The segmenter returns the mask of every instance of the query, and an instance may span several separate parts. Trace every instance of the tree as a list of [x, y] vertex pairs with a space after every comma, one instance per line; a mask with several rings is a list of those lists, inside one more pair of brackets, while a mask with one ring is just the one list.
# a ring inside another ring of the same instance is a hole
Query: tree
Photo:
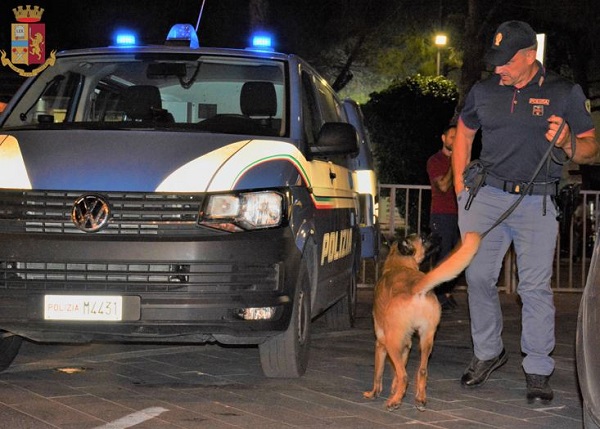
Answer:
[[[298, 54], [310, 62], [341, 94], [366, 103], [369, 93], [385, 89], [392, 81], [419, 73], [433, 75], [435, 71], [436, 48], [433, 44], [433, 34], [442, 26], [435, 20], [443, 0], [424, 0], [417, 2], [406, 0], [366, 0], [359, 2], [348, 0], [297, 0], [293, 2], [270, 2], [270, 8], [273, 28], [280, 36], [278, 49]], [[444, 52], [450, 55], [444, 63], [447, 69], [460, 68], [460, 57], [452, 47]], [[445, 12], [453, 14], [461, 13], [464, 8], [461, 2], [450, 2], [446, 1]], [[452, 30], [451, 39], [455, 40], [463, 29], [455, 26]]]
[[457, 86], [452, 82], [442, 77], [416, 75], [397, 82], [384, 91], [372, 94], [369, 102], [365, 104], [363, 110], [374, 145], [375, 156], [377, 160], [379, 179], [381, 183], [429, 184], [425, 166], [427, 159], [439, 149], [441, 132], [453, 116], [458, 96]]
[[356, 62], [363, 64], [373, 52], [372, 47], [376, 45], [377, 35], [398, 24], [411, 2], [407, 0], [367, 0], [359, 2], [348, 0], [300, 0], [293, 2], [271, 2], [273, 15], [278, 17], [278, 21], [273, 23], [281, 37], [281, 45], [284, 50], [296, 53], [303, 57], [319, 70], [337, 90], [341, 90], [354, 76]]
[[[465, 22], [465, 36], [462, 42], [463, 58], [463, 64], [459, 84], [459, 101], [457, 105], [457, 112], [459, 112], [464, 104], [464, 98], [474, 83], [475, 83], [481, 78], [482, 64], [482, 58], [484, 50], [484, 44], [480, 42], [483, 38], [484, 24], [479, 24], [481, 20], [479, 4], [479, 0], [468, 0], [468, 10]], [[496, 4], [501, 4], [503, 0], [498, 0], [490, 11], [494, 10]], [[468, 43], [473, 40], [478, 41], [478, 43]]]

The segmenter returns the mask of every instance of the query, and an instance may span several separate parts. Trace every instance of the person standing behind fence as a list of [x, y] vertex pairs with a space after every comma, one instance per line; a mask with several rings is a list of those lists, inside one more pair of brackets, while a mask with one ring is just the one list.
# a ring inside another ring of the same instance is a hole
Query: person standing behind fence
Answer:
[[[497, 287], [497, 281], [505, 254], [512, 242], [516, 253], [519, 280], [517, 291], [522, 303], [521, 338], [522, 367], [525, 373], [527, 401], [550, 402], [554, 395], [549, 381], [555, 367], [551, 354], [555, 346], [555, 309], [550, 282], [558, 230], [557, 211], [552, 199], [556, 194], [561, 172], [561, 163], [570, 158], [577, 163], [592, 163], [597, 159], [599, 148], [590, 111], [590, 105], [580, 86], [546, 70], [536, 58], [536, 34], [528, 24], [520, 21], [508, 21], [499, 26], [494, 36], [492, 46], [485, 59], [494, 69], [494, 76], [475, 84], [468, 94], [460, 115], [452, 159], [455, 187], [459, 208], [459, 226], [462, 235], [468, 231], [489, 232], [482, 241], [479, 250], [466, 272], [474, 356], [461, 378], [463, 387], [475, 387], [484, 384], [492, 372], [508, 361], [502, 338], [503, 322]], [[539, 165], [543, 166], [530, 189], [513, 211], [496, 228], [489, 229], [519, 197]], [[474, 137], [479, 128], [483, 132], [479, 165], [469, 164]], [[550, 161], [542, 163], [551, 141], [555, 144]], [[564, 128], [558, 132], [563, 121], [567, 121]]]
[[[459, 241], [460, 237], [458, 226], [458, 217], [456, 197], [453, 185], [453, 177], [451, 165], [451, 158], [456, 132], [456, 124], [451, 124], [445, 127], [441, 136], [442, 148], [428, 159], [426, 167], [431, 187], [431, 197], [430, 224], [431, 232], [436, 235], [440, 241], [439, 250], [435, 257], [434, 264], [438, 263], [450, 253]], [[435, 292], [443, 310], [448, 310], [457, 306], [451, 292], [457, 282], [453, 280], [435, 288]]]

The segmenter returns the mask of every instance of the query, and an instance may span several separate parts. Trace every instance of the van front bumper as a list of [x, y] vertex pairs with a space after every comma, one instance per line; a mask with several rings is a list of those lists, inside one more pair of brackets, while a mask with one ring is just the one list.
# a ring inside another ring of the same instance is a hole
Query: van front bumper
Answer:
[[[192, 239], [165, 239], [145, 240], [84, 235], [33, 237], [27, 234], [3, 234], [0, 250], [0, 329], [41, 342], [66, 341], [70, 342], [105, 341], [199, 342], [218, 341], [223, 343], [256, 344], [287, 329], [291, 313], [291, 303], [300, 264], [300, 254], [289, 228], [234, 234], [222, 234]], [[45, 301], [46, 295], [122, 297], [123, 304], [121, 321], [66, 320], [47, 320]], [[261, 320], [247, 320], [243, 315], [248, 308], [272, 308], [271, 317]]]

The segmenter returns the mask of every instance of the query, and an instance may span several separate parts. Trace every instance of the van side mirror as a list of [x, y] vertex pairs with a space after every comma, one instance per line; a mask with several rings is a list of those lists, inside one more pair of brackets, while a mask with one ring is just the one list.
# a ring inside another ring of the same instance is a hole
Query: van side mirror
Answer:
[[345, 155], [356, 156], [359, 151], [359, 139], [356, 129], [350, 124], [342, 122], [327, 122], [321, 127], [316, 144], [309, 146], [308, 151], [310, 155], [318, 157], [338, 155]]

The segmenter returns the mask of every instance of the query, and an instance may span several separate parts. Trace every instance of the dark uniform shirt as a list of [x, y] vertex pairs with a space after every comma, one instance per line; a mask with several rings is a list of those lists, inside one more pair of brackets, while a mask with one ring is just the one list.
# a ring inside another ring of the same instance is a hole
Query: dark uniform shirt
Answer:
[[[589, 104], [580, 86], [569, 81], [554, 73], [546, 71], [539, 62], [539, 71], [525, 87], [518, 89], [513, 86], [500, 85], [500, 76], [496, 75], [475, 84], [467, 96], [466, 103], [461, 113], [461, 118], [468, 129], [482, 129], [482, 148], [480, 156], [481, 161], [491, 175], [501, 180], [525, 182], [531, 180], [532, 175], [548, 148], [549, 143], [545, 136], [549, 125], [547, 119], [553, 114], [565, 119], [576, 135], [591, 130], [594, 126], [589, 109]], [[561, 165], [551, 161], [549, 175], [543, 167], [535, 181], [544, 182], [561, 177]], [[563, 151], [557, 148], [557, 153]]]

